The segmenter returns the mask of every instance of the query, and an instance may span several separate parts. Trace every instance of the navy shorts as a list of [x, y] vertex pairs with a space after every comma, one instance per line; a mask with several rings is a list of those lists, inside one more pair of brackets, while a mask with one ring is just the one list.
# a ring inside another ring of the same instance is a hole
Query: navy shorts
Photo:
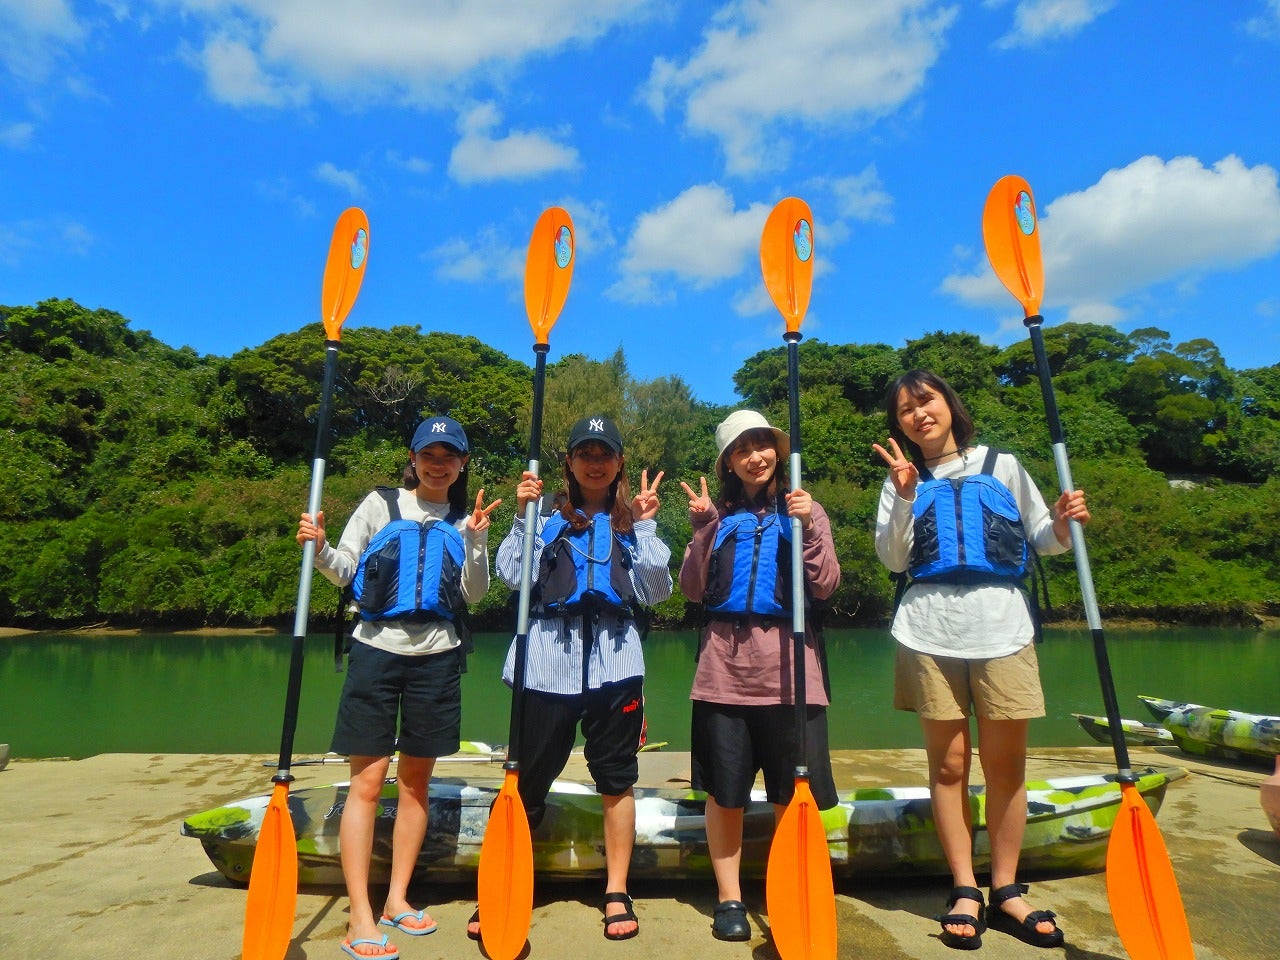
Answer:
[[[722, 808], [745, 808], [758, 770], [762, 771], [768, 800], [777, 805], [788, 805], [794, 793], [796, 757], [794, 727], [795, 705], [768, 705], [738, 706], [696, 700], [692, 701], [691, 781], [693, 788], [708, 793]], [[829, 756], [826, 707], [807, 706], [806, 732], [809, 785], [819, 809], [828, 809], [838, 803]]]
[[344, 685], [340, 698], [331, 750], [350, 756], [390, 756], [397, 750], [407, 756], [433, 758], [457, 752], [460, 744], [461, 704], [461, 656], [457, 649], [430, 655], [406, 655], [391, 653], [356, 641], [351, 648]]
[[523, 693], [519, 765], [520, 769], [519, 790], [532, 828], [536, 828], [545, 812], [545, 800], [552, 784], [562, 771], [573, 749], [579, 723], [585, 740], [584, 755], [597, 792], [605, 796], [615, 796], [626, 792], [638, 779], [638, 755], [644, 726], [643, 677], [638, 677], [575, 695], [563, 695], [527, 690]]

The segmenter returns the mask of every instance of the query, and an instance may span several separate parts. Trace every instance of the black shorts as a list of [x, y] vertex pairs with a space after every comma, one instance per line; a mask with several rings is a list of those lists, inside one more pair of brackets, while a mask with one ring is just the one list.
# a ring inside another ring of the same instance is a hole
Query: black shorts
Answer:
[[457, 752], [460, 744], [461, 704], [461, 657], [457, 649], [430, 655], [405, 655], [392, 653], [355, 641], [349, 656], [347, 669], [330, 750], [350, 756], [389, 756], [397, 750], [404, 755], [429, 759]]
[[643, 678], [638, 677], [575, 695], [562, 695], [526, 690], [523, 695], [519, 762], [520, 766], [519, 791], [532, 828], [536, 828], [545, 812], [545, 800], [552, 784], [563, 770], [574, 746], [579, 722], [585, 739], [585, 758], [597, 792], [607, 797], [625, 793], [638, 779], [638, 755], [644, 723]]
[[[720, 806], [737, 809], [747, 805], [757, 771], [762, 771], [769, 802], [785, 806], [793, 796], [797, 760], [794, 735], [795, 709], [793, 705], [736, 706], [696, 700], [692, 701], [691, 781], [693, 788], [708, 793]], [[829, 756], [826, 707], [809, 705], [805, 727], [810, 788], [819, 809], [828, 809], [838, 803]]]

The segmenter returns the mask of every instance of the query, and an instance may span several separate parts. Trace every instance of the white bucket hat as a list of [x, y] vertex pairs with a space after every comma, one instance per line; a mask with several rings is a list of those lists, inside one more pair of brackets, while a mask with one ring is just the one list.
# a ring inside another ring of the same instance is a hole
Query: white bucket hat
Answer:
[[790, 450], [789, 436], [781, 430], [770, 425], [760, 413], [750, 410], [739, 410], [732, 413], [716, 427], [715, 436], [717, 451], [717, 468], [723, 459], [725, 452], [731, 448], [736, 440], [745, 433], [755, 430], [768, 430], [773, 434], [776, 444], [779, 458], [784, 459], [789, 456]]

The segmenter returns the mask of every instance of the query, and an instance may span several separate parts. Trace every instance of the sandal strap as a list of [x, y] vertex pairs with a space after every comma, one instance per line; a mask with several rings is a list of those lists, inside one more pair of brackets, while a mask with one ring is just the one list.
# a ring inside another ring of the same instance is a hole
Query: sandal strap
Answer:
[[980, 906], [986, 904], [981, 890], [975, 887], [967, 886], [957, 886], [951, 890], [947, 903], [948, 909], [960, 899], [968, 899], [976, 901]]
[[[633, 900], [626, 892], [605, 892], [603, 899], [603, 904], [606, 905], [613, 903], [617, 903], [624, 904], [629, 911], [633, 906]], [[618, 919], [621, 917], [614, 917], [613, 919]]]
[[1053, 922], [1056, 927], [1056, 912], [1049, 910], [1035, 910], [1028, 914], [1023, 921], [1023, 925], [1034, 928], [1039, 922]]
[[1029, 886], [1024, 883], [1013, 883], [997, 888], [992, 888], [990, 892], [990, 902], [993, 907], [998, 907], [1009, 900], [1020, 898], [1029, 892]]

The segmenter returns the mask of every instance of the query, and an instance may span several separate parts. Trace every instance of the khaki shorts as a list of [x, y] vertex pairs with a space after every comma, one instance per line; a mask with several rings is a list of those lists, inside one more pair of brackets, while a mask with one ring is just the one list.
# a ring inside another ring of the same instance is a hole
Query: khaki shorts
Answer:
[[916, 712], [925, 720], [956, 720], [975, 715], [983, 719], [1006, 720], [1028, 719], [1045, 716], [1045, 705], [1038, 672], [1038, 663], [1034, 643], [1028, 643], [1021, 651], [1001, 658], [968, 660], [961, 658], [939, 657], [917, 652], [899, 644], [896, 652], [894, 708]]

